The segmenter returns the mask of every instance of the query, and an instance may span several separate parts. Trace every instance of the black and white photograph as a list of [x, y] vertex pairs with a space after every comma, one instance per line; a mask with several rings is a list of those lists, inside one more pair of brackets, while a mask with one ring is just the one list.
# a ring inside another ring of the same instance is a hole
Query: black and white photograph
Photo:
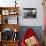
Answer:
[[24, 18], [36, 18], [37, 14], [37, 9], [35, 8], [23, 8], [24, 16]]

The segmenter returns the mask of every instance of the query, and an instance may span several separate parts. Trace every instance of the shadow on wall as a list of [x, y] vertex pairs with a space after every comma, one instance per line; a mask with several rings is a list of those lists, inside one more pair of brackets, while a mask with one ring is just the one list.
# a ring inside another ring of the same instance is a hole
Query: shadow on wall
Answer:
[[33, 32], [36, 32], [38, 38], [41, 43], [43, 43], [43, 33], [42, 26], [21, 26], [20, 28], [19, 37], [20, 43], [22, 39], [26, 30], [29, 28], [31, 28], [35, 31]]

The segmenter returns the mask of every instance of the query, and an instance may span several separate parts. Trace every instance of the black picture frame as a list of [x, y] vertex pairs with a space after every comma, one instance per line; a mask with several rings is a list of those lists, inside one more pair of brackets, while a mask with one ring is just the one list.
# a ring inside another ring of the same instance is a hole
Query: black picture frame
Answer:
[[22, 17], [27, 18], [36, 18], [37, 14], [37, 9], [35, 8], [23, 8], [24, 16]]

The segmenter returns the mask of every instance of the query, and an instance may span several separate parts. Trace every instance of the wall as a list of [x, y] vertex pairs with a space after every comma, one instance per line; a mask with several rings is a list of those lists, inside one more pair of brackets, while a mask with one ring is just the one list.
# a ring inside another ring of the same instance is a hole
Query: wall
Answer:
[[14, 1], [16, 0], [0, 0], [0, 5], [1, 7], [5, 7], [14, 6], [15, 5]]
[[[20, 22], [18, 23], [22, 26], [43, 26], [43, 11], [42, 0], [31, 0], [27, 1], [29, 0], [23, 0], [25, 1], [18, 1], [18, 3], [21, 2], [20, 3], [22, 7], [23, 8], [37, 8], [37, 18], [35, 19], [24, 19], [23, 17], [24, 13], [23, 15], [23, 11], [22, 9], [22, 13], [19, 15], [21, 15], [19, 19]], [[20, 7], [20, 9], [21, 9], [21, 8]]]
[[[28, 0], [30, 1], [26, 0], [20, 0], [22, 1], [18, 0], [17, 1], [17, 2], [20, 7], [20, 11], [19, 9], [20, 14], [19, 21], [20, 26], [43, 26], [43, 11], [42, 0]], [[23, 16], [24, 15], [23, 12], [23, 8], [37, 8], [37, 18], [35, 19], [24, 19]], [[16, 0], [8, 0], [10, 1], [6, 0], [0, 0], [0, 6], [4, 7], [5, 5], [5, 7], [8, 6], [6, 7], [11, 6], [15, 6], [15, 5], [14, 1]], [[23, 23], [23, 24], [22, 25], [22, 23]]]

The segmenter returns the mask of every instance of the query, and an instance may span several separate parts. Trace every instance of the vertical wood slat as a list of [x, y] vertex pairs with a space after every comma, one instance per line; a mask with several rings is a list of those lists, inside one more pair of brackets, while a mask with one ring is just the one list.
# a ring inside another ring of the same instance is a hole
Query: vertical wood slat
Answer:
[[46, 46], [46, 0], [43, 0], [43, 4], [44, 16], [44, 32], [43, 30], [44, 34], [44, 43], [45, 45], [43, 46]]
[[43, 4], [44, 14], [44, 26], [46, 26], [46, 0], [43, 0]]

